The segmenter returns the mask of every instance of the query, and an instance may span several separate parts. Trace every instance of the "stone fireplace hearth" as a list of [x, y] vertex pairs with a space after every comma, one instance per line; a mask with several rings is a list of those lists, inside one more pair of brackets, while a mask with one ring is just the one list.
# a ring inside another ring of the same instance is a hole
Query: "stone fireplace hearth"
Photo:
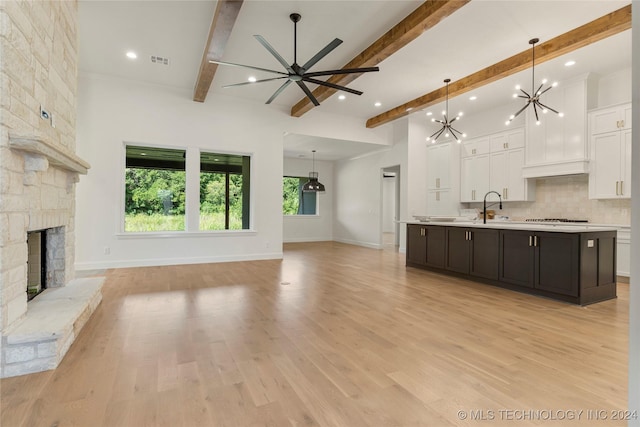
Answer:
[[[34, 2], [0, 1], [0, 150], [0, 378], [55, 368], [101, 299], [102, 278], [74, 280], [75, 240], [75, 186], [81, 174], [87, 174], [90, 165], [75, 154], [76, 144], [77, 65], [78, 61], [77, 2]], [[55, 239], [46, 251], [54, 251], [46, 260], [47, 289], [27, 303], [28, 273], [28, 253], [27, 232], [47, 230], [47, 239]]]

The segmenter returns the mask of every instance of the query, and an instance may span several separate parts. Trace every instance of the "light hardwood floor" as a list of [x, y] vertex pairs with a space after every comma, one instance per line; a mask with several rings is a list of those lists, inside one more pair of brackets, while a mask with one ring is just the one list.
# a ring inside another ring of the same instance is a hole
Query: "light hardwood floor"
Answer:
[[[284, 260], [108, 270], [103, 301], [56, 371], [1, 380], [2, 427], [27, 426], [278, 426], [540, 426], [621, 426], [624, 422], [589, 420], [587, 410], [627, 409], [628, 285], [619, 285], [619, 298], [585, 308], [405, 267], [403, 254], [328, 242], [308, 244], [286, 244]], [[578, 410], [585, 410], [575, 421], [537, 419], [567, 416]]]

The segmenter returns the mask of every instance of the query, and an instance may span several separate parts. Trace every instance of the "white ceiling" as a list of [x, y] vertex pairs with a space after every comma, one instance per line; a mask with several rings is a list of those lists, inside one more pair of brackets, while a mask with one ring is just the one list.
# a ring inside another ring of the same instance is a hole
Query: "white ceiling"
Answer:
[[[343, 102], [333, 96], [306, 114], [322, 111], [367, 119], [441, 87], [446, 77], [455, 81], [483, 68], [529, 48], [528, 40], [536, 36], [543, 42], [626, 5], [630, 1], [600, 0], [474, 0], [380, 64], [381, 72], [364, 74], [347, 86], [365, 92], [362, 96], [349, 95]], [[108, 1], [80, 0], [79, 7], [80, 70], [193, 90], [215, 7], [215, 1]], [[278, 70], [282, 67], [252, 36], [259, 33], [288, 61], [293, 62], [293, 25], [289, 18], [289, 13], [298, 12], [303, 16], [298, 25], [298, 62], [302, 64], [337, 36], [345, 42], [313, 67], [312, 71], [340, 68], [423, 2], [415, 0], [373, 1], [301, 0], [295, 1], [245, 0], [221, 60]], [[631, 66], [631, 34], [627, 31], [536, 67], [536, 76], [562, 80], [587, 72], [603, 74]], [[251, 75], [261, 79], [273, 76], [239, 68], [219, 66], [208, 96], [223, 93], [264, 103], [283, 82], [277, 81], [224, 89], [223, 85], [243, 82]], [[531, 75], [528, 70], [474, 91], [478, 99], [472, 102], [468, 100], [471, 92], [449, 101], [467, 115], [510, 101], [516, 82], [527, 86]], [[336, 140], [310, 141], [307, 137], [291, 135], [285, 138], [285, 155], [296, 157], [311, 146], [318, 149], [318, 159], [349, 158], [381, 147], [370, 144], [348, 143]], [[268, 108], [290, 108], [304, 96], [299, 88], [291, 85]], [[150, 55], [170, 58], [169, 65], [152, 64]], [[132, 61], [124, 56], [128, 50], [136, 50], [139, 59]], [[563, 64], [569, 59], [575, 59], [576, 65], [567, 69]], [[432, 111], [440, 111], [442, 106], [433, 106]], [[382, 102], [381, 108], [373, 106], [376, 101]]]

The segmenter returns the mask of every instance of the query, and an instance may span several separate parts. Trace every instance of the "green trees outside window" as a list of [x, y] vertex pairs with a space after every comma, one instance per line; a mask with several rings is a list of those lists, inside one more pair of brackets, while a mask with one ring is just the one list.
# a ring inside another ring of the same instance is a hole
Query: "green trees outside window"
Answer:
[[285, 176], [283, 179], [283, 211], [284, 215], [317, 215], [317, 193], [313, 192], [303, 192], [302, 189], [303, 185], [308, 181], [308, 178], [302, 177], [289, 177]]
[[[126, 146], [125, 192], [125, 232], [185, 231], [186, 203], [186, 151], [152, 147]], [[236, 230], [249, 228], [249, 206], [250, 160], [249, 156], [201, 152], [200, 157], [200, 220], [199, 230]]]

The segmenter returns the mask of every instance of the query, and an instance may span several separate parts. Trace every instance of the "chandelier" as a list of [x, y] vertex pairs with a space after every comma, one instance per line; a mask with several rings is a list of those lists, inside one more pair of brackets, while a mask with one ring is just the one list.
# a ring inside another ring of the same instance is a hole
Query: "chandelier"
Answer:
[[536, 124], [539, 125], [540, 121], [538, 111], [539, 110], [543, 113], [547, 113], [547, 111], [551, 111], [559, 115], [559, 117], [563, 117], [563, 114], [552, 108], [544, 104], [540, 100], [541, 96], [552, 88], [557, 86], [557, 81], [545, 89], [542, 89], [547, 82], [544, 78], [536, 91], [535, 89], [535, 44], [540, 40], [537, 38], [532, 38], [529, 42], [532, 46], [532, 86], [531, 93], [527, 92], [518, 85], [515, 90], [520, 90], [521, 94], [516, 93], [512, 96], [515, 98], [522, 98], [526, 100], [526, 104], [514, 114], [510, 116], [506, 123], [508, 125], [519, 115], [531, 105], [532, 105], [536, 120]]
[[318, 172], [315, 171], [315, 154], [316, 150], [312, 150], [313, 159], [312, 168], [312, 172], [309, 173], [309, 180], [304, 184], [302, 188], [303, 192], [325, 192], [325, 186], [319, 182], [318, 177]]
[[441, 120], [433, 118], [430, 121], [439, 123], [443, 126], [439, 130], [435, 132], [425, 140], [435, 143], [440, 136], [444, 135], [445, 139], [452, 135], [459, 144], [461, 141], [461, 137], [466, 137], [466, 135], [451, 126], [454, 122], [462, 117], [462, 112], [458, 113], [458, 115], [449, 120], [448, 101], [449, 92], [448, 87], [451, 80], [447, 78], [444, 81], [446, 85], [446, 98], [445, 109], [442, 113], [444, 118]]

